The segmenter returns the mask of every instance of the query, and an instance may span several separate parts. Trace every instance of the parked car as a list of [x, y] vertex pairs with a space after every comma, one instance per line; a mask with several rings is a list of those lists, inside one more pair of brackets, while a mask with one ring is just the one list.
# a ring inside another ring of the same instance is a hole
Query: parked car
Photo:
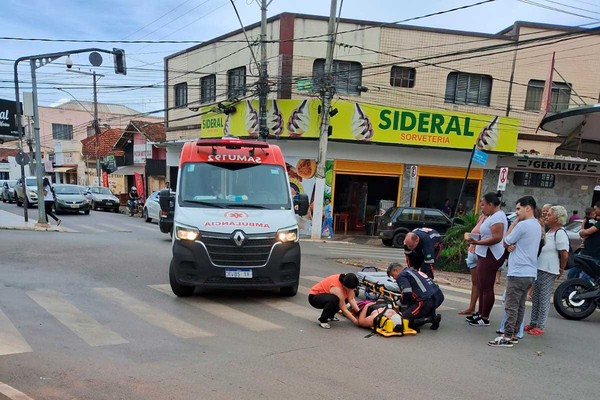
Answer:
[[3, 202], [7, 202], [11, 203], [16, 201], [15, 186], [17, 182], [17, 180], [8, 180], [4, 182], [0, 188], [1, 197]]
[[25, 201], [25, 196], [27, 196], [27, 201], [29, 206], [37, 205], [38, 201], [37, 186], [37, 180], [35, 176], [31, 177], [25, 177], [26, 189], [26, 193], [23, 192], [22, 178], [19, 178], [15, 186], [15, 190], [17, 206], [22, 206]]
[[150, 223], [153, 219], [158, 221], [160, 217], [160, 211], [159, 196], [159, 191], [155, 191], [148, 197], [144, 205], [142, 213], [142, 218], [144, 218], [146, 222]]
[[106, 210], [110, 210], [115, 212], [119, 212], [119, 207], [120, 205], [119, 198], [115, 196], [109, 188], [103, 187], [94, 186], [86, 188], [85, 197], [91, 201], [91, 208], [94, 210], [102, 209]]
[[443, 235], [448, 228], [452, 226], [452, 222], [446, 214], [439, 210], [427, 208], [399, 207], [392, 207], [386, 211], [384, 215], [380, 218], [378, 225], [379, 236], [385, 246], [403, 247], [404, 238], [406, 234], [414, 229], [421, 227], [426, 227], [434, 229]]
[[76, 212], [83, 211], [85, 215], [89, 215], [91, 207], [91, 200], [85, 198], [85, 188], [81, 186], [68, 184], [57, 184], [53, 186], [54, 196], [54, 207], [57, 212]]
[[571, 248], [575, 251], [579, 249], [582, 246], [583, 242], [582, 238], [579, 235], [582, 225], [582, 220], [576, 220], [567, 223], [564, 227], [568, 235]]

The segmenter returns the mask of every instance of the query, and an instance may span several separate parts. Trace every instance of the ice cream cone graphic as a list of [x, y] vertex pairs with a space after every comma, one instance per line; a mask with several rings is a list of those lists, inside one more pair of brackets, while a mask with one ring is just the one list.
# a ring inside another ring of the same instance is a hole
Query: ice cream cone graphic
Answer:
[[310, 122], [310, 117], [308, 107], [308, 100], [303, 100], [300, 104], [292, 113], [288, 121], [287, 125], [288, 135], [291, 137], [299, 137], [309, 130]]
[[258, 137], [259, 133], [259, 127], [258, 114], [256, 110], [252, 105], [251, 100], [246, 100], [245, 128], [246, 131], [250, 137]]
[[476, 140], [476, 147], [481, 150], [491, 150], [497, 146], [499, 133], [498, 132], [498, 126], [497, 122], [498, 118], [496, 115], [491, 122], [482, 129]]
[[280, 137], [283, 131], [283, 118], [276, 100], [273, 100], [267, 114], [267, 126], [269, 130], [269, 135], [273, 135], [278, 138]]
[[362, 109], [358, 103], [355, 103], [351, 126], [351, 131], [356, 140], [369, 141], [371, 140], [374, 134], [373, 130], [372, 125], [369, 118]]

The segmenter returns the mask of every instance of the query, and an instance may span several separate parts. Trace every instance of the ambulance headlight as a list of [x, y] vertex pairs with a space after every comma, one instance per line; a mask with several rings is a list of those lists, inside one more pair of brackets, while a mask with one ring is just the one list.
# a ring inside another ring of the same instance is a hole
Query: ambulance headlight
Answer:
[[192, 227], [182, 226], [177, 225], [176, 228], [176, 238], [180, 240], [195, 241], [199, 238], [200, 234], [198, 230], [198, 229]]
[[277, 240], [284, 243], [287, 242], [297, 242], [298, 240], [298, 231], [297, 227], [292, 229], [287, 229], [279, 230], [277, 233]]

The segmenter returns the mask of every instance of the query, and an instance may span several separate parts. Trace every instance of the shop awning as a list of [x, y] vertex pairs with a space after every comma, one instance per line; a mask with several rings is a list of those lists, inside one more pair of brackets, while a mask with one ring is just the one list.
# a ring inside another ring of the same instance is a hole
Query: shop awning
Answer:
[[74, 171], [78, 168], [74, 167], [54, 167], [53, 170], [53, 172], [58, 173], [64, 173]]
[[144, 166], [122, 166], [112, 173], [112, 175], [134, 175], [134, 173], [143, 174], [141, 175], [145, 174], [145, 170]]

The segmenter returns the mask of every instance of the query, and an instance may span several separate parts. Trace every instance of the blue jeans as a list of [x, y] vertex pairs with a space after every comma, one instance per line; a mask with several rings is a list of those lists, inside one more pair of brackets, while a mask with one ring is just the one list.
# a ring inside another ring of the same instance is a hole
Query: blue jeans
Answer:
[[571, 268], [570, 270], [569, 268], [567, 275], [567, 279], [571, 279], [578, 278], [586, 280], [593, 282], [593, 279], [579, 268]]
[[333, 230], [333, 219], [331, 218], [326, 218], [323, 223], [321, 235], [323, 235], [326, 228], [328, 229], [330, 238], [331, 237], [332, 239], [334, 235]]

